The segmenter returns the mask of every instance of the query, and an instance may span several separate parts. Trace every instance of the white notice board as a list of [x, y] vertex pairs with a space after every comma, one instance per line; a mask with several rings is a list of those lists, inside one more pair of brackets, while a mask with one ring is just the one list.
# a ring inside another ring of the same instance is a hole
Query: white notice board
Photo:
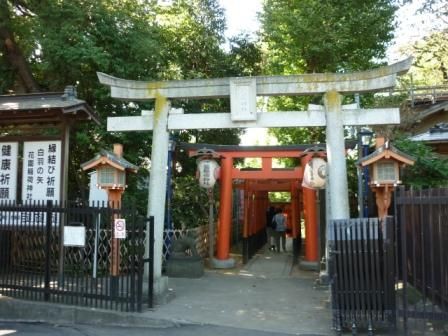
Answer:
[[64, 226], [64, 246], [75, 246], [84, 247], [85, 245], [85, 241], [86, 233], [85, 226]]
[[24, 142], [23, 161], [22, 196], [24, 200], [29, 201], [36, 200], [45, 201], [49, 200], [56, 201], [60, 201], [61, 179], [61, 141], [34, 141], [32, 142]]

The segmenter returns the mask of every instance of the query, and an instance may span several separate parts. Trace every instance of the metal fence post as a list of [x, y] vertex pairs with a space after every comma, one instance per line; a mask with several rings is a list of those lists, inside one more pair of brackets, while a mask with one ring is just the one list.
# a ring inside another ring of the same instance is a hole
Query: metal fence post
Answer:
[[52, 216], [52, 212], [53, 204], [51, 200], [47, 201], [46, 219], [46, 223], [45, 258], [45, 267], [44, 290], [44, 300], [49, 302], [50, 298], [50, 281], [51, 271], [50, 267], [51, 259], [50, 252], [51, 254], [51, 234]]
[[152, 215], [150, 218], [150, 223], [149, 228], [150, 232], [149, 237], [150, 241], [149, 242], [149, 266], [148, 277], [149, 275], [148, 284], [148, 306], [149, 308], [153, 308], [153, 293], [154, 271], [154, 218]]

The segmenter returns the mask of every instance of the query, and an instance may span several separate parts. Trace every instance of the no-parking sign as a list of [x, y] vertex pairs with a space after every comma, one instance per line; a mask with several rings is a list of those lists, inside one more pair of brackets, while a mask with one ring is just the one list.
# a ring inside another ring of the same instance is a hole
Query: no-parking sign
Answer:
[[121, 239], [125, 239], [126, 237], [126, 223], [125, 219], [115, 219], [114, 222], [114, 238]]

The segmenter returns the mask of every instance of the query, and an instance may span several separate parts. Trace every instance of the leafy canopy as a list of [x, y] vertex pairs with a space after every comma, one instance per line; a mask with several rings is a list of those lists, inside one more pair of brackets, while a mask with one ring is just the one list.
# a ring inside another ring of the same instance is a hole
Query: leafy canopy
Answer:
[[[69, 198], [87, 199], [87, 175], [80, 170], [80, 163], [87, 161], [101, 148], [110, 148], [112, 143], [119, 142], [124, 145], [124, 155], [131, 162], [143, 167], [147, 166], [151, 151], [151, 133], [110, 133], [106, 131], [106, 120], [107, 116], [138, 115], [142, 109], [152, 109], [152, 103], [129, 103], [111, 99], [108, 88], [99, 84], [96, 72], [101, 71], [118, 77], [139, 80], [156, 80], [235, 76], [242, 73], [255, 74], [259, 71], [259, 57], [255, 44], [242, 38], [236, 38], [230, 51], [224, 52], [220, 45], [224, 40], [225, 18], [217, 0], [173, 0], [170, 6], [161, 6], [157, 0], [5, 0], [0, 3], [0, 94], [9, 92], [62, 91], [66, 85], [76, 85], [79, 98], [86, 100], [100, 115], [103, 123], [99, 126], [89, 123], [75, 125], [71, 136]], [[237, 144], [239, 139], [237, 130], [183, 131], [176, 135], [178, 140], [193, 140], [227, 144]], [[228, 100], [204, 101], [173, 101], [174, 107], [184, 107], [186, 112], [217, 111], [229, 111]], [[141, 169], [138, 176], [129, 176], [129, 187], [125, 197], [140, 204], [142, 209], [146, 209], [146, 191], [142, 189], [148, 176], [146, 169]], [[186, 173], [194, 171], [194, 163], [181, 155], [177, 155]], [[12, 41], [13, 48], [8, 48], [7, 41]]]

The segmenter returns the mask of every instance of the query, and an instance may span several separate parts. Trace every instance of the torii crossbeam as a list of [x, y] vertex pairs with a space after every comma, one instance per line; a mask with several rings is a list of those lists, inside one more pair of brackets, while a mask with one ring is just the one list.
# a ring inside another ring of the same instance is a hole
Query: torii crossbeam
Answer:
[[[355, 106], [342, 106], [342, 95], [347, 94], [372, 92], [391, 88], [395, 86], [397, 76], [407, 72], [413, 60], [409, 58], [403, 61], [387, 66], [363, 72], [340, 74], [312, 74], [288, 76], [268, 76], [170, 81], [135, 81], [116, 78], [99, 72], [98, 77], [101, 83], [110, 86], [112, 98], [133, 101], [146, 101], [155, 99], [156, 103], [154, 113], [133, 117], [118, 117], [108, 118], [108, 131], [146, 131], [153, 130], [152, 157], [152, 164], [149, 189], [148, 215], [155, 217], [155, 249], [154, 272], [155, 280], [161, 277], [164, 214], [166, 189], [166, 172], [169, 130], [183, 129], [235, 128], [258, 127], [283, 127], [326, 126], [328, 171], [327, 219], [349, 219], [347, 176], [344, 149], [344, 125], [396, 124], [400, 122], [399, 109], [394, 108], [363, 110]], [[256, 96], [318, 95], [324, 94], [324, 106], [305, 111], [289, 112], [256, 112]], [[231, 101], [231, 113], [215, 113], [185, 114], [181, 111], [170, 108], [170, 99], [179, 98], [197, 99], [230, 97]], [[230, 225], [230, 223], [220, 223], [220, 225]], [[232, 190], [225, 186], [224, 190]]]

